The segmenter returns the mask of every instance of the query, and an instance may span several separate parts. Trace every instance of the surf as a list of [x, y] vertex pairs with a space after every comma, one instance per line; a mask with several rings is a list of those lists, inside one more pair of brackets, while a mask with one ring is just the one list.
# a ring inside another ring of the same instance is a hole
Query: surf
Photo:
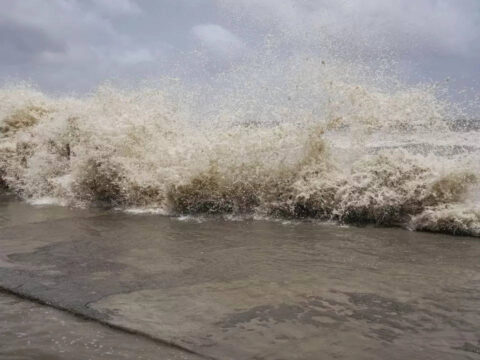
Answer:
[[475, 127], [459, 127], [456, 121], [461, 115], [457, 105], [446, 100], [436, 84], [407, 84], [392, 76], [352, 63], [310, 55], [280, 61], [244, 64], [225, 71], [200, 85], [169, 79], [159, 85], [127, 88], [105, 84], [90, 94], [79, 96], [52, 96], [26, 84], [11, 84], [0, 89], [0, 186], [31, 202], [44, 203], [45, 199], [66, 206], [105, 206], [125, 209], [152, 209], [165, 215], [238, 215], [245, 219], [254, 217], [332, 220], [341, 223], [372, 223], [384, 226], [400, 226], [410, 229], [463, 235], [480, 236], [479, 148], [475, 146], [479, 133]]

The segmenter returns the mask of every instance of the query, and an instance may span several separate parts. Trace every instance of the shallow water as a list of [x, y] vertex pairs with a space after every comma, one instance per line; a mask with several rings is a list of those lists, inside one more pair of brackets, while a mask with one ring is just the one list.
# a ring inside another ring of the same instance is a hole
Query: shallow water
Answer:
[[[59, 207], [34, 207], [5, 198], [0, 204], [1, 225], [0, 244], [3, 259], [0, 265], [0, 285], [13, 291], [49, 302], [55, 307], [66, 309], [98, 321], [141, 332], [218, 359], [318, 359], [320, 354], [325, 358], [352, 359], [478, 359], [480, 330], [480, 242], [475, 238], [419, 233], [398, 229], [366, 227], [346, 227], [314, 222], [229, 221], [217, 218], [172, 217], [105, 212], [100, 213]], [[2, 329], [31, 328], [33, 338], [39, 335], [38, 350], [51, 351], [49, 338], [61, 343], [67, 329], [79, 329], [67, 322], [64, 328], [55, 323], [46, 326], [53, 313], [35, 310], [28, 316], [15, 305], [3, 313]], [[98, 343], [121, 353], [130, 342], [106, 334]], [[6, 341], [12, 354], [20, 353], [24, 346], [16, 339]], [[90, 343], [94, 338], [87, 338], [83, 343]]]
[[185, 360], [197, 359], [197, 357], [159, 345], [149, 340], [117, 331], [90, 321], [84, 320], [66, 313], [0, 292], [0, 359], [5, 360], [68, 360], [121, 360], [152, 360], [156, 359]]

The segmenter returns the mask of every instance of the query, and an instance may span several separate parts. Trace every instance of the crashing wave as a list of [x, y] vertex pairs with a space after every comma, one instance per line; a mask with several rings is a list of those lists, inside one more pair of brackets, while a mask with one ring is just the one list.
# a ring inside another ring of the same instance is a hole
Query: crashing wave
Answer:
[[475, 130], [460, 132], [451, 131], [449, 104], [438, 99], [434, 87], [425, 86], [388, 88], [362, 79], [336, 64], [328, 65], [310, 60], [303, 65], [276, 67], [268, 78], [284, 80], [269, 89], [264, 80], [259, 84], [258, 76], [245, 75], [241, 88], [234, 78], [199, 89], [178, 88], [125, 90], [107, 86], [99, 88], [97, 92], [82, 98], [53, 98], [27, 87], [13, 87], [0, 89], [0, 186], [31, 200], [45, 198], [58, 199], [59, 203], [80, 206], [104, 205], [129, 209], [158, 209], [165, 214], [222, 214], [292, 218], [312, 218], [350, 223], [370, 223], [400, 226], [420, 230], [479, 236], [478, 194], [479, 154], [472, 141], [478, 134]]

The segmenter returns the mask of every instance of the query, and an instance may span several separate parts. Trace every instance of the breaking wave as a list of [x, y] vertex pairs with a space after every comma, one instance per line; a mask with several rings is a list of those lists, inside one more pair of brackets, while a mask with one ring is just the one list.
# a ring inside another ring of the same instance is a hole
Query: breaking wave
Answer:
[[308, 57], [259, 66], [239, 67], [224, 73], [202, 86], [186, 85], [175, 79], [169, 79], [148, 88], [126, 89], [105, 85], [90, 95], [81, 97], [51, 97], [26, 85], [5, 87], [0, 90], [0, 188], [7, 189], [26, 199], [40, 203], [45, 199], [69, 206], [90, 206], [105, 205], [140, 212], [150, 208], [161, 214], [196, 215], [215, 214], [251, 217], [311, 218], [349, 223], [366, 223], [445, 233], [480, 236], [479, 149], [476, 145], [479, 134], [476, 129], [453, 126], [460, 110], [443, 99], [437, 86], [425, 84], [408, 86], [391, 77], [351, 64]]

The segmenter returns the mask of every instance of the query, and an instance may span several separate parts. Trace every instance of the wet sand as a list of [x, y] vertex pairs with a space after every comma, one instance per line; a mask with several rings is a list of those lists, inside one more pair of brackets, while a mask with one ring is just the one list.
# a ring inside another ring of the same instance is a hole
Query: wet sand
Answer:
[[[480, 240], [473, 238], [409, 232], [401, 229], [362, 228], [313, 223], [282, 223], [263, 221], [226, 221], [215, 219], [202, 222], [150, 215], [132, 215], [116, 212], [66, 209], [55, 207], [33, 207], [6, 197], [0, 201], [0, 286], [14, 293], [47, 303], [56, 308], [84, 316], [101, 323], [114, 325], [120, 339], [125, 329], [144, 342], [148, 337], [217, 359], [480, 359]], [[2, 330], [30, 320], [35, 327], [35, 315], [27, 317], [13, 308], [3, 315]], [[58, 328], [53, 326], [44, 330], [53, 338]], [[11, 342], [0, 338], [0, 349]], [[105, 343], [115, 349], [115, 339]], [[119, 352], [125, 342], [118, 340]], [[59, 353], [58, 359], [70, 358]], [[15, 343], [8, 350], [15, 353]], [[32, 314], [44, 311], [33, 309]]]

